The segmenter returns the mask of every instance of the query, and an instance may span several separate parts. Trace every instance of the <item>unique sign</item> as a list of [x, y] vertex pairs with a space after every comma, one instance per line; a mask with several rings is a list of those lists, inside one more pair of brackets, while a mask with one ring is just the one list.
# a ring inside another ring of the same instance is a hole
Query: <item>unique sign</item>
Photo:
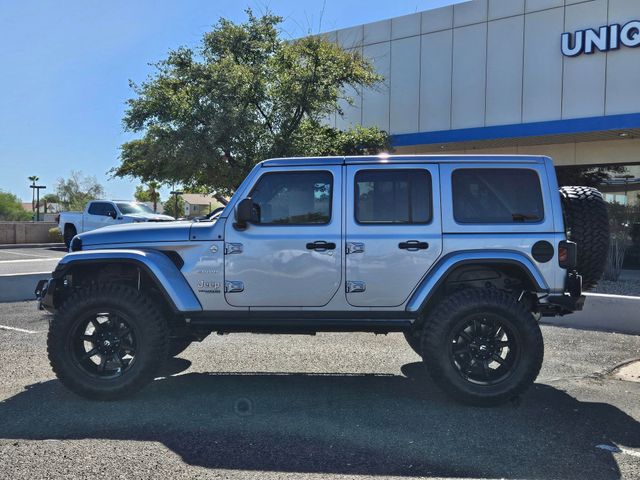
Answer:
[[561, 46], [563, 55], [570, 57], [574, 57], [584, 54], [592, 54], [596, 51], [606, 52], [613, 50], [617, 50], [624, 46], [632, 48], [640, 47], [640, 20], [635, 20], [629, 22], [623, 26], [616, 24], [600, 27], [596, 30], [592, 29], [579, 30], [574, 33], [563, 33], [561, 37]]

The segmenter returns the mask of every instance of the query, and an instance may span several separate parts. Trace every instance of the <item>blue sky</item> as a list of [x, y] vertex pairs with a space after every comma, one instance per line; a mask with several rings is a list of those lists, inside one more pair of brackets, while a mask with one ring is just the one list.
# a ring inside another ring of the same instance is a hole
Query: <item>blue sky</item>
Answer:
[[[108, 198], [131, 199], [137, 181], [108, 178], [107, 171], [118, 163], [119, 146], [134, 136], [123, 131], [121, 122], [126, 100], [132, 96], [128, 83], [129, 79], [139, 82], [154, 70], [148, 64], [164, 58], [168, 50], [183, 45], [196, 45], [201, 35], [221, 17], [243, 22], [245, 7], [252, 7], [257, 13], [268, 9], [284, 17], [283, 37], [298, 37], [310, 32], [327, 31], [429, 9], [457, 2], [453, 0], [419, 0], [391, 2], [387, 0], [273, 0], [269, 1], [205, 0], [111, 0], [107, 2], [94, 0], [41, 1], [37, 0], [0, 0], [0, 182], [0, 190], [9, 191], [28, 201], [32, 198], [26, 177], [36, 174], [52, 193], [57, 179], [66, 176], [74, 169], [96, 177], [105, 187]], [[321, 28], [318, 22], [325, 6]]]

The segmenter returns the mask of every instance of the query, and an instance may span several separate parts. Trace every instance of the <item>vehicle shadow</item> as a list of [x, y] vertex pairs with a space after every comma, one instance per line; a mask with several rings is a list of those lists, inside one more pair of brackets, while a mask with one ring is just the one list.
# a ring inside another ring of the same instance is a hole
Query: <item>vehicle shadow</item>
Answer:
[[[617, 462], [610, 453], [594, 448], [601, 443], [618, 443], [630, 447], [640, 447], [640, 424], [610, 404], [582, 402], [551, 386], [536, 384], [518, 406], [511, 404], [495, 408], [476, 408], [455, 404], [439, 392], [427, 378], [420, 363], [404, 365], [402, 375], [268, 373], [241, 373], [237, 372], [191, 373], [161, 378], [134, 397], [119, 402], [91, 402], [71, 394], [56, 380], [30, 385], [26, 390], [0, 403], [0, 439], [114, 439], [162, 442], [189, 464], [205, 468], [372, 475], [538, 478], [620, 478]], [[176, 373], [190, 366], [188, 361], [176, 359], [166, 373]]]

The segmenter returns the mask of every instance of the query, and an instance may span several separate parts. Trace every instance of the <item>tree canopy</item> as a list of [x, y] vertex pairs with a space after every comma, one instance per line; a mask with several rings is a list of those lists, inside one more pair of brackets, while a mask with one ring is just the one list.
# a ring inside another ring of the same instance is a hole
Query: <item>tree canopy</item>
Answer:
[[121, 145], [120, 165], [111, 171], [115, 176], [140, 178], [144, 182], [155, 180], [165, 183], [178, 183], [187, 187], [201, 187], [224, 195], [233, 191], [256, 163], [267, 158], [287, 156], [375, 153], [389, 149], [389, 136], [380, 129], [359, 127], [348, 131], [341, 131], [326, 125], [325, 119], [342, 112], [340, 106], [344, 99], [351, 102], [343, 93], [348, 87], [359, 89], [376, 85], [382, 79], [358, 51], [347, 51], [317, 35], [289, 41], [279, 38], [277, 26], [283, 19], [270, 14], [258, 17], [247, 9], [248, 20], [240, 25], [222, 18], [211, 32], [205, 34], [196, 49], [184, 47], [170, 52], [166, 59], [156, 64], [156, 72], [140, 85], [130, 83], [137, 97], [129, 100], [123, 122], [126, 130], [141, 133], [142, 137]]
[[56, 194], [62, 206], [65, 210], [83, 210], [88, 202], [92, 200], [104, 197], [104, 189], [94, 176], [86, 176], [77, 171], [72, 171], [69, 179], [59, 178], [56, 185]]
[[21, 201], [13, 194], [6, 192], [0, 191], [0, 220], [5, 221], [17, 221], [30, 220], [32, 217], [32, 213], [24, 210]]

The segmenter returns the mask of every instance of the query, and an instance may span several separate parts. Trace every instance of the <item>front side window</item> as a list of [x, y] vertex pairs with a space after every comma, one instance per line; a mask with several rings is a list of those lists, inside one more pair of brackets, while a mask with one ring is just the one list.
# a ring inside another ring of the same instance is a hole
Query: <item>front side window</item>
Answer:
[[452, 174], [452, 184], [454, 219], [459, 223], [485, 223], [489, 224], [504, 223], [520, 223], [541, 222], [544, 217], [544, 209], [540, 181], [538, 175], [535, 171], [527, 169], [488, 169], [457, 169]]
[[355, 177], [355, 217], [357, 222], [363, 224], [425, 224], [431, 222], [432, 208], [431, 176], [427, 170], [411, 169], [401, 169], [395, 170], [385, 169], [383, 170], [363, 170], [358, 172]]
[[255, 207], [253, 223], [262, 224], [294, 225], [315, 224], [326, 224], [330, 222], [331, 216], [332, 189], [333, 179], [331, 173], [324, 171], [308, 171], [306, 172], [286, 172], [268, 173], [262, 176], [250, 194]]

